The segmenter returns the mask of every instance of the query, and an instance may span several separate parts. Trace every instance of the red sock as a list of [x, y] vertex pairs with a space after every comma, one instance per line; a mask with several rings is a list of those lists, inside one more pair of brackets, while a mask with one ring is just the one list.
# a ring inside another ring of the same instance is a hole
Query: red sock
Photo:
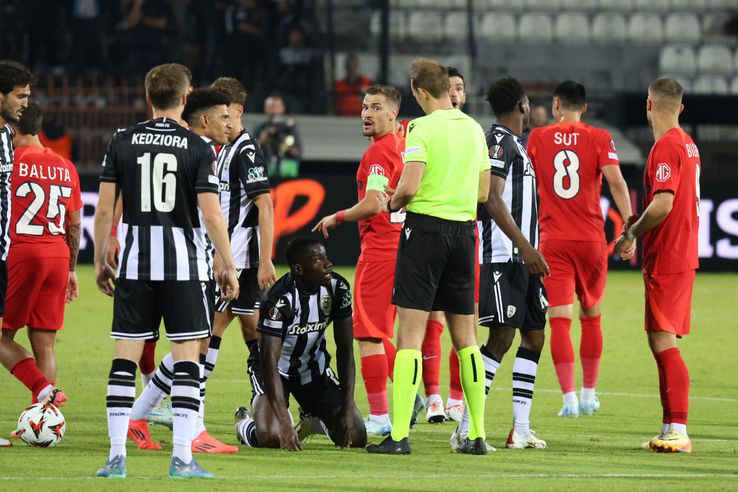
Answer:
[[374, 415], [383, 415], [388, 413], [388, 406], [386, 386], [387, 384], [388, 371], [387, 358], [385, 354], [377, 354], [361, 358], [361, 370], [367, 394], [367, 398], [369, 403], [370, 413]]
[[460, 369], [458, 357], [456, 351], [452, 348], [449, 355], [449, 371], [450, 375], [449, 394], [449, 399], [463, 400], [464, 396], [460, 378]]
[[382, 341], [386, 357], [386, 362], [388, 370], [388, 377], [393, 381], [394, 367], [397, 350], [391, 340], [384, 338]]
[[426, 397], [435, 394], [440, 394], [440, 376], [441, 354], [440, 337], [444, 327], [444, 324], [430, 319], [427, 323], [426, 331], [421, 350], [423, 357], [423, 371], [422, 376]]
[[17, 363], [11, 370], [11, 374], [21, 382], [31, 391], [33, 399], [36, 403], [39, 392], [51, 384], [45, 377], [36, 364], [34, 359], [29, 357]]
[[580, 346], [580, 357], [582, 368], [584, 388], [595, 388], [598, 378], [602, 349], [602, 341], [601, 316], [587, 318], [580, 318], [582, 332]]
[[689, 374], [678, 347], [674, 347], [663, 351], [657, 355], [661, 360], [663, 366], [666, 391], [668, 394], [668, 401], [669, 413], [671, 417], [671, 423], [687, 424], [689, 400]]
[[661, 359], [658, 355], [654, 355], [657, 365], [659, 380], [659, 385], [660, 399], [662, 407], [663, 415], [662, 419], [662, 423], [667, 424], [671, 424], [671, 418], [669, 406], [668, 401], [668, 394], [666, 391], [666, 385], [664, 368]]
[[142, 374], [150, 374], [156, 370], [155, 357], [156, 341], [151, 340], [145, 342], [141, 358], [139, 362], [139, 367]]
[[557, 376], [563, 393], [566, 394], [575, 390], [574, 375], [574, 352], [570, 337], [570, 333], [571, 319], [565, 318], [550, 318], [549, 322], [551, 327], [551, 340], [550, 345], [552, 358]]

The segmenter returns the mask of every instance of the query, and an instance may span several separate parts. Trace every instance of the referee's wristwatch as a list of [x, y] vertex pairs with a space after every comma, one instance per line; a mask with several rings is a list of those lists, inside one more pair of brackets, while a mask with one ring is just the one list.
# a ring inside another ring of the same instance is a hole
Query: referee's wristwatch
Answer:
[[391, 206], [391, 197], [390, 200], [387, 201], [386, 205], [386, 209], [388, 213], [394, 213], [399, 211], [403, 207], [400, 207], [396, 209], [392, 209]]

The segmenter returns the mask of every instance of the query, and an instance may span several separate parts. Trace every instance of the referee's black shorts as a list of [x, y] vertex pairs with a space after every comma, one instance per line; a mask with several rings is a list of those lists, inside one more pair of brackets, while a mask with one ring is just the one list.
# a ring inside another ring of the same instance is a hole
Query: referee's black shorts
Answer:
[[408, 212], [402, 231], [398, 251], [392, 302], [397, 306], [425, 311], [439, 310], [462, 315], [474, 314], [475, 267], [475, 242], [474, 221], [460, 222], [441, 219], [436, 217]]

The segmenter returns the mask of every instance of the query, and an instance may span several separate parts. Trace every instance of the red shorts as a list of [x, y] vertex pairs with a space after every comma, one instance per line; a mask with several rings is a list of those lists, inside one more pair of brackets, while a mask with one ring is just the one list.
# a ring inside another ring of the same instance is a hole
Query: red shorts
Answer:
[[16, 330], [26, 326], [34, 328], [50, 330], [61, 330], [63, 325], [65, 306], [65, 296], [69, 273], [69, 258], [42, 258], [14, 261], [12, 254], [8, 260], [8, 287], [5, 314], [3, 321], [3, 329]]
[[692, 293], [695, 276], [695, 269], [674, 274], [654, 274], [644, 273], [645, 295], [645, 328], [646, 332], [661, 331], [672, 333], [679, 337], [689, 334], [690, 330], [691, 306]]
[[543, 255], [550, 269], [550, 276], [544, 277], [544, 283], [550, 307], [574, 304], [574, 292], [582, 307], [589, 308], [599, 303], [603, 299], [607, 275], [607, 244], [593, 241], [578, 241], [550, 240], [540, 243], [540, 251]]
[[393, 338], [396, 307], [391, 303], [396, 263], [396, 260], [382, 261], [360, 261], [357, 264], [354, 285], [353, 338]]

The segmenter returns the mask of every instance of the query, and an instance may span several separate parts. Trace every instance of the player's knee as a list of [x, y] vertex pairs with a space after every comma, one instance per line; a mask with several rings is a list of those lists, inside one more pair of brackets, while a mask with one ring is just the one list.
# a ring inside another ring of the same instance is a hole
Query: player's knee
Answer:
[[536, 330], [532, 331], [526, 332], [521, 335], [521, 346], [532, 351], [540, 353], [543, 349], [545, 341], [545, 334], [544, 330]]
[[499, 360], [509, 351], [515, 336], [515, 328], [504, 326], [503, 327], [491, 328], [490, 331], [487, 343], [487, 347], [494, 356]]

